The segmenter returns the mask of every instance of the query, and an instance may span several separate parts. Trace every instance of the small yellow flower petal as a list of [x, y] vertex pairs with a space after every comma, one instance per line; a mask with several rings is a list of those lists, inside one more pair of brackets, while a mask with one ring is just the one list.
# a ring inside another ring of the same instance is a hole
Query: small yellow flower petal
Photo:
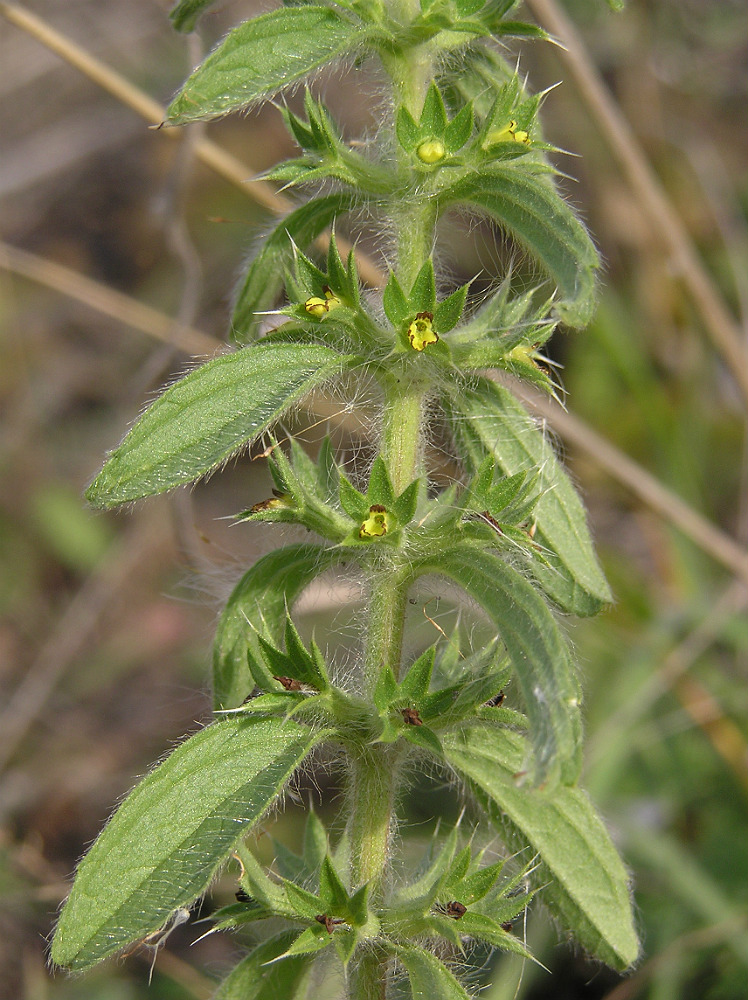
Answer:
[[488, 148], [493, 145], [500, 142], [518, 142], [524, 144], [530, 144], [530, 139], [527, 131], [518, 129], [516, 120], [511, 120], [508, 124], [502, 128], [490, 132], [487, 137], [484, 148]]
[[331, 311], [332, 309], [336, 308], [342, 304], [341, 299], [326, 285], [323, 290], [327, 307], [327, 311]]
[[439, 339], [437, 334], [433, 327], [433, 314], [426, 312], [422, 312], [417, 314], [413, 322], [409, 325], [407, 333], [409, 341], [414, 350], [421, 352], [430, 344], [436, 343]]
[[390, 523], [390, 516], [382, 505], [372, 505], [369, 512], [370, 516], [362, 524], [359, 531], [359, 538], [363, 539], [381, 537], [386, 534]]
[[321, 319], [324, 315], [342, 304], [341, 300], [329, 287], [325, 286], [323, 290], [325, 298], [316, 296], [310, 297], [304, 304], [305, 311], [316, 318]]
[[315, 296], [306, 300], [304, 304], [305, 311], [316, 318], [321, 319], [324, 314], [328, 311], [328, 305], [326, 300]]

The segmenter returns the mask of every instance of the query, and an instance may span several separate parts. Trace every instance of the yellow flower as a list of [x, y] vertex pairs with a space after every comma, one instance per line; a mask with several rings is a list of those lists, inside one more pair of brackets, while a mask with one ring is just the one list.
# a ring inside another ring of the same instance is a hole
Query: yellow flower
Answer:
[[359, 538], [363, 539], [381, 537], [387, 533], [388, 528], [391, 519], [384, 506], [378, 504], [370, 506], [369, 516], [361, 525], [359, 532]]
[[508, 124], [500, 129], [492, 131], [488, 134], [484, 149], [500, 142], [516, 142], [529, 145], [530, 141], [528, 132], [517, 128], [517, 120], [511, 120]]
[[407, 333], [410, 342], [413, 349], [420, 352], [424, 350], [426, 346], [437, 342], [439, 338], [433, 327], [433, 314], [426, 312], [422, 312], [417, 314], [413, 322], [409, 325]]
[[310, 297], [304, 304], [305, 311], [316, 318], [321, 319], [324, 315], [342, 304], [340, 298], [337, 297], [327, 285], [323, 289], [325, 298], [316, 296]]

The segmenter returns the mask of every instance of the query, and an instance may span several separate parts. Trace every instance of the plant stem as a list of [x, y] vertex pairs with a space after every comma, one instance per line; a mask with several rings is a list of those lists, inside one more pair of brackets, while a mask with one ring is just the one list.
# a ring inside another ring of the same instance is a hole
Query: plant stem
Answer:
[[[351, 759], [348, 788], [349, 827], [352, 852], [352, 885], [371, 883], [374, 898], [382, 895], [388, 878], [389, 851], [400, 770], [406, 753], [395, 744], [373, 744]], [[388, 664], [399, 677], [409, 581], [408, 565], [384, 554], [380, 565], [372, 567], [367, 615], [368, 622], [364, 666], [365, 695], [371, 700], [383, 668]], [[392, 378], [385, 388], [379, 453], [387, 466], [396, 495], [422, 474], [424, 405], [429, 386], [425, 379], [413, 376], [411, 366], [405, 365], [400, 378]], [[432, 252], [437, 210], [427, 200], [417, 197], [398, 205], [391, 220], [396, 236], [398, 278], [407, 290]], [[434, 68], [432, 49], [427, 43], [405, 53], [393, 53], [387, 60], [396, 102], [403, 103], [415, 118], [419, 117]], [[356, 957], [351, 969], [350, 1000], [385, 1000], [389, 958], [372, 950]], [[418, 15], [418, 0], [402, 0], [394, 5], [405, 22]]]

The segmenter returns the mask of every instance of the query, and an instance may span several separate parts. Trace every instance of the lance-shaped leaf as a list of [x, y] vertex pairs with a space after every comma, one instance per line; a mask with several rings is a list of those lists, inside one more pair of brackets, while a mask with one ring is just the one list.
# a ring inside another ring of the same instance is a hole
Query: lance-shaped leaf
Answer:
[[297, 931], [287, 931], [259, 945], [237, 965], [219, 987], [213, 1000], [289, 1000], [306, 995], [306, 982], [313, 963], [313, 957], [306, 955], [291, 956], [281, 961], [274, 961], [288, 950], [297, 935]]
[[278, 642], [282, 633], [288, 611], [303, 590], [313, 579], [331, 566], [341, 556], [335, 550], [313, 545], [299, 544], [278, 549], [259, 559], [241, 579], [232, 593], [220, 619], [214, 643], [213, 662], [214, 706], [218, 709], [230, 709], [239, 706], [254, 686], [248, 666], [248, 654], [262, 661], [261, 635], [270, 642]]
[[639, 945], [633, 921], [628, 875], [604, 826], [584, 792], [578, 788], [563, 787], [540, 789], [518, 785], [515, 776], [526, 755], [525, 739], [512, 731], [471, 726], [443, 738], [445, 756], [461, 776], [469, 781], [496, 824], [513, 836], [518, 847], [522, 841], [529, 843], [543, 861], [538, 877], [543, 886], [541, 897], [579, 942], [597, 958], [619, 970], [629, 968], [637, 958]]
[[293, 211], [282, 220], [264, 241], [261, 248], [253, 259], [236, 297], [231, 324], [232, 337], [238, 344], [256, 338], [263, 317], [256, 314], [273, 307], [282, 289], [284, 272], [293, 257], [294, 244], [303, 251], [339, 216], [349, 211], [356, 203], [355, 196], [349, 193], [335, 193], [313, 199]]
[[261, 434], [291, 406], [342, 369], [347, 359], [329, 348], [314, 344], [300, 345], [278, 343], [256, 345], [209, 361], [168, 388], [142, 415], [120, 445], [110, 456], [85, 495], [92, 506], [109, 507], [163, 492], [207, 474]]
[[275, 719], [231, 719], [212, 724], [183, 743], [129, 794], [83, 860], [56, 929], [51, 956], [54, 963], [79, 971], [162, 928], [179, 908], [188, 907], [205, 891], [236, 843], [278, 797], [290, 776], [319, 739], [307, 728]]
[[571, 326], [584, 326], [592, 318], [595, 302], [595, 272], [600, 263], [597, 252], [584, 227], [547, 177], [536, 175], [508, 164], [497, 164], [488, 170], [470, 175], [445, 191], [441, 197], [442, 204], [466, 203], [482, 210], [510, 233], [528, 250], [556, 283], [559, 293], [556, 309], [559, 318]]
[[449, 401], [452, 429], [470, 471], [475, 473], [489, 454], [506, 475], [529, 470], [539, 470], [541, 495], [534, 512], [537, 528], [535, 539], [543, 548], [548, 566], [536, 560], [531, 570], [549, 596], [566, 611], [582, 616], [595, 615], [612, 596], [597, 559], [587, 526], [585, 512], [576, 490], [556, 457], [551, 444], [522, 406], [506, 388], [487, 380], [480, 380], [475, 388], [467, 389]]
[[220, 115], [243, 108], [300, 80], [327, 63], [349, 52], [367, 39], [365, 29], [351, 17], [332, 7], [304, 5], [275, 10], [245, 22], [233, 30], [191, 75], [167, 110], [167, 121], [171, 124], [180, 124]]
[[444, 575], [454, 580], [483, 608], [496, 627], [509, 656], [525, 703], [535, 757], [535, 781], [553, 784], [560, 778], [566, 783], [573, 783], [579, 774], [581, 748], [581, 726], [578, 687], [565, 641], [543, 598], [529, 582], [499, 557], [467, 543], [439, 553], [416, 564], [416, 573], [430, 572]]

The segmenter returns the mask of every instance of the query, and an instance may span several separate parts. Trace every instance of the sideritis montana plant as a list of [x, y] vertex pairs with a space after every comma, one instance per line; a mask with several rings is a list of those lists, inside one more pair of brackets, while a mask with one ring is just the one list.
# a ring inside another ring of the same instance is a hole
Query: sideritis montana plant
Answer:
[[[275, 485], [272, 496], [237, 515], [241, 520], [298, 525], [312, 533], [261, 558], [237, 583], [219, 622], [212, 661], [215, 721], [183, 742], [130, 793], [84, 858], [56, 929], [50, 957], [57, 965], [80, 971], [141, 941], [157, 947], [229, 862], [236, 875], [236, 902], [212, 914], [216, 929], [253, 928], [253, 948], [216, 990], [219, 1000], [302, 998], [339, 964], [350, 1000], [382, 1000], [394, 991], [437, 1000], [466, 1000], [473, 943], [530, 957], [517, 924], [534, 895], [581, 947], [618, 970], [632, 965], [638, 953], [626, 871], [591, 803], [577, 784], [582, 756], [582, 697], [560, 616], [595, 614], [610, 599], [578, 496], [545, 438], [510, 388], [521, 378], [552, 394], [555, 388], [541, 351], [557, 325], [582, 327], [593, 312], [598, 256], [587, 232], [556, 186], [553, 153], [536, 120], [544, 94], [531, 94], [496, 40], [546, 37], [537, 27], [511, 17], [516, 0], [288, 0], [287, 5], [238, 25], [195, 71], [169, 107], [166, 125], [179, 126], [251, 106], [305, 80], [331, 61], [378, 60], [382, 126], [374, 140], [345, 142], [324, 104], [306, 89], [301, 112], [280, 109], [301, 153], [266, 175], [298, 193], [298, 205], [266, 236], [239, 286], [230, 327], [236, 349], [214, 358], [170, 386], [139, 418], [88, 490], [90, 504], [106, 508], [139, 500], [206, 476], [251, 444], [262, 441]], [[294, 775], [322, 747], [345, 789], [332, 831], [310, 810], [300, 856], [278, 843], [272, 871], [260, 865], [246, 838], [281, 800]], [[326, 438], [314, 460], [298, 441], [273, 438], [276, 424], [311, 395], [326, 390], [351, 401], [366, 395], [375, 431], [356, 461], [345, 463]], [[329, 654], [334, 636], [302, 640], [293, 618], [294, 603], [317, 577], [353, 567], [361, 584], [360, 652], [353, 668]], [[434, 258], [441, 226], [458, 216], [488, 220], [500, 230], [525, 268], [521, 282], [511, 270], [454, 288]], [[421, 862], [408, 871], [397, 826], [405, 790], [437, 772], [467, 800], [471, 823], [492, 831], [490, 853], [463, 824], [438, 827]], [[458, 611], [428, 649], [409, 638], [408, 610], [425, 578]], [[343, 252], [342, 225], [374, 228], [385, 274], [380, 292], [362, 289], [355, 252]], [[429, 458], [438, 440], [451, 443], [453, 483], [439, 490]], [[176, 29], [190, 31], [211, 0], [181, 0], [170, 14]], [[471, 615], [491, 629], [467, 627]]]

